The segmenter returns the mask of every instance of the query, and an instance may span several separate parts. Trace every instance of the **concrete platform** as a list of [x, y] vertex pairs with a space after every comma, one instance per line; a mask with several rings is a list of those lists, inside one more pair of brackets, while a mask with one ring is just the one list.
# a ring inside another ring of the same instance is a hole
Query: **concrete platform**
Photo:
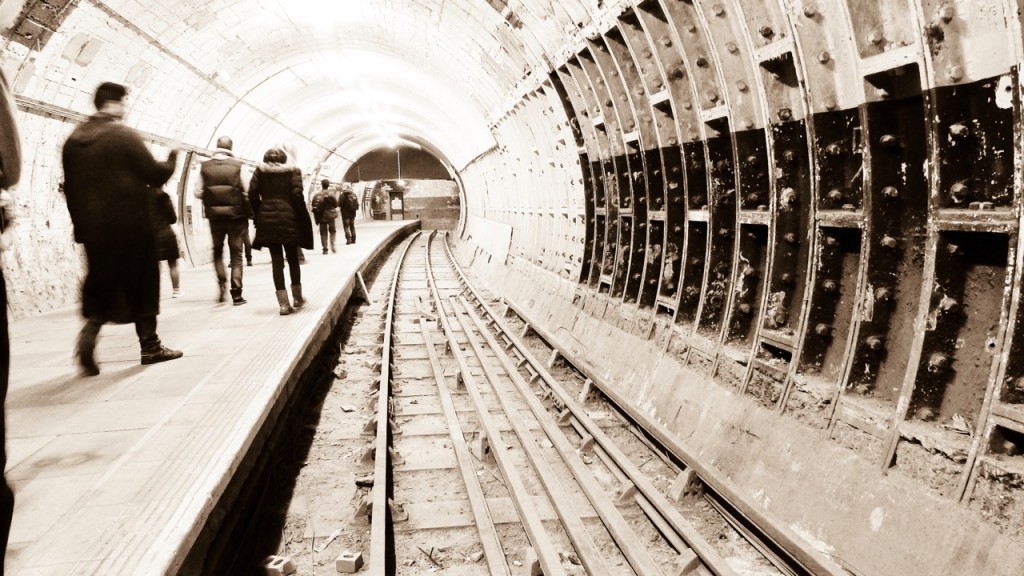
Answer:
[[304, 352], [323, 343], [355, 286], [355, 273], [382, 254], [388, 245], [419, 223], [361, 221], [357, 223], [358, 244], [347, 246], [341, 241], [338, 254], [321, 255], [320, 250], [307, 250], [301, 276], [308, 305], [294, 315], [279, 317], [268, 253], [254, 250], [254, 265], [244, 269], [244, 307], [215, 303], [216, 283], [211, 265], [181, 271], [183, 297], [173, 300], [165, 268], [158, 333], [167, 346], [184, 351], [183, 359], [142, 367], [133, 325], [105, 325], [96, 351], [102, 374], [83, 378], [73, 360], [74, 342], [81, 324], [77, 305], [11, 324], [12, 367], [7, 409], [8, 478], [17, 496], [5, 572], [24, 576], [101, 574], [154, 575], [176, 572], [267, 415], [303, 370]]

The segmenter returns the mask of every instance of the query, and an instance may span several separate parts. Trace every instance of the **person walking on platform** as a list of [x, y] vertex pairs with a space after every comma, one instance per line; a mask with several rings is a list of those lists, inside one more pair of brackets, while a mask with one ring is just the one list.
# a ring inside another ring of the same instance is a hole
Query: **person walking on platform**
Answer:
[[242, 238], [246, 262], [248, 267], [252, 267], [252, 247], [249, 222], [247, 217], [245, 224], [245, 229]]
[[321, 182], [322, 189], [311, 199], [311, 206], [315, 221], [318, 225], [323, 254], [328, 254], [328, 244], [331, 252], [335, 254], [336, 222], [338, 214], [338, 201], [329, 191], [330, 181], [324, 178]]
[[165, 162], [156, 161], [136, 131], [120, 123], [125, 115], [127, 87], [107, 81], [98, 87], [94, 96], [97, 113], [75, 129], [63, 145], [64, 193], [76, 240], [85, 247], [87, 270], [82, 289], [82, 313], [86, 322], [78, 337], [76, 355], [84, 375], [98, 375], [99, 369], [94, 357], [95, 344], [104, 323], [134, 323], [140, 344], [142, 364], [146, 365], [180, 358], [184, 353], [163, 346], [156, 332], [160, 284], [156, 242], [151, 221], [152, 194], [148, 188], [163, 186], [175, 171], [178, 150], [172, 150]]
[[[271, 148], [265, 153], [262, 164], [257, 167], [250, 182], [249, 197], [255, 221], [256, 233], [252, 244], [255, 249], [267, 247], [271, 257], [273, 279], [281, 315], [288, 315], [306, 303], [302, 294], [300, 265], [298, 256], [300, 247], [312, 249], [314, 245], [311, 219], [305, 205], [301, 170], [288, 162], [288, 156], [280, 148]], [[290, 304], [284, 278], [284, 264], [287, 258], [294, 308]]]
[[354, 226], [354, 222], [359, 206], [359, 201], [350, 184], [346, 183], [343, 186], [343, 191], [339, 202], [344, 232], [346, 239], [346, 244], [354, 244], [356, 241], [356, 235]]
[[[0, 254], [9, 247], [13, 237], [14, 199], [9, 191], [20, 181], [21, 165], [20, 140], [14, 116], [17, 107], [0, 68]], [[0, 265], [0, 475], [4, 474], [7, 466], [6, 445], [6, 412], [5, 407], [10, 375], [10, 341], [8, 327], [8, 306], [5, 279]], [[0, 550], [6, 550], [12, 523], [15, 497], [4, 475], [0, 479]], [[0, 555], [0, 574], [4, 573], [4, 559]], [[0, 30], [4, 29], [4, 23], [0, 21]]]
[[242, 297], [243, 279], [242, 256], [244, 237], [247, 233], [250, 208], [246, 197], [248, 178], [242, 162], [233, 156], [233, 143], [230, 137], [222, 136], [217, 141], [214, 157], [202, 163], [200, 170], [201, 179], [193, 195], [203, 201], [205, 216], [208, 220], [212, 237], [213, 261], [219, 289], [217, 302], [224, 302], [226, 298], [227, 275], [223, 264], [223, 253], [225, 237], [228, 244], [232, 303], [236, 306], [245, 304], [246, 300]]
[[152, 213], [151, 217], [157, 244], [158, 260], [167, 262], [172, 288], [172, 299], [181, 297], [180, 286], [180, 277], [177, 262], [179, 255], [179, 248], [176, 235], [171, 227], [177, 220], [171, 197], [162, 189], [154, 187], [152, 189], [153, 196]]

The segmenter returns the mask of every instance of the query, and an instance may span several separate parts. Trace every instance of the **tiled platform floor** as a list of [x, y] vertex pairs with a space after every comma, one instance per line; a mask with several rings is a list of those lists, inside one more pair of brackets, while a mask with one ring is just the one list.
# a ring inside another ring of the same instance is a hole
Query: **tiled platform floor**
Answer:
[[172, 299], [165, 268], [158, 331], [166, 346], [184, 351], [183, 359], [142, 367], [133, 325], [104, 326], [96, 352], [102, 373], [98, 377], [82, 378], [73, 360], [74, 342], [81, 325], [77, 304], [10, 325], [12, 353], [11, 382], [7, 403], [8, 478], [16, 494], [15, 514], [6, 559], [6, 573], [25, 576], [102, 574], [149, 575], [175, 572], [264, 418], [298, 370], [300, 352], [323, 341], [330, 331], [327, 321], [352, 294], [355, 273], [416, 222], [357, 222], [357, 244], [338, 243], [338, 254], [321, 255], [320, 249], [307, 250], [301, 276], [308, 305], [295, 315], [279, 317], [267, 251], [254, 251], [254, 265], [244, 269], [244, 307], [215, 303], [216, 283], [211, 265], [181, 271], [182, 298]]

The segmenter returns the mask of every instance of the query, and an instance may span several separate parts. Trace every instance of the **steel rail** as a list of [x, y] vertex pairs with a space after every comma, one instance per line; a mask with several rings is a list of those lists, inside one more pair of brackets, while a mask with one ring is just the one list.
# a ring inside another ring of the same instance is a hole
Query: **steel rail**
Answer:
[[489, 443], [491, 451], [504, 478], [512, 501], [518, 513], [527, 536], [533, 547], [544, 576], [567, 576], [561, 564], [561, 560], [532, 502], [528, 500], [527, 492], [520, 476], [506, 449], [499, 430], [491, 419], [479, 390], [479, 386], [471, 372], [465, 356], [460, 349], [459, 342], [452, 327], [445, 314], [444, 309], [431, 267], [430, 246], [433, 239], [433, 234], [426, 245], [427, 263], [426, 267], [428, 280], [438, 317], [453, 355], [458, 363], [464, 385], [479, 415], [479, 423]]
[[442, 411], [446, 419], [447, 426], [463, 480], [465, 484], [475, 524], [479, 532], [485, 558], [491, 575], [511, 574], [481, 486], [479, 478], [475, 472], [475, 466], [460, 423], [452, 396], [444, 377], [437, 351], [424, 317], [421, 312], [420, 326], [438, 390]]
[[[617, 466], [637, 488], [643, 496], [672, 528], [672, 529], [716, 576], [735, 576], [735, 572], [718, 553], [676, 509], [673, 505], [587, 414], [585, 410], [567, 393], [561, 385], [487, 304], [459, 267], [446, 243], [446, 251], [449, 258], [467, 290], [473, 294], [480, 307], [491, 319], [496, 331], [502, 334], [545, 383], [559, 401], [575, 418], [600, 447], [608, 453]], [[646, 512], [651, 511], [642, 505]], [[659, 522], [652, 517], [652, 522]]]
[[587, 362], [562, 345], [551, 333], [534, 321], [530, 315], [510, 299], [504, 299], [507, 306], [529, 324], [533, 330], [564, 358], [592, 382], [602, 393], [637, 425], [641, 427], [671, 453], [699, 476], [706, 486], [761, 530], [767, 539], [788, 556], [787, 563], [802, 570], [804, 574], [847, 576], [847, 572], [831, 563], [820, 553], [784, 526], [748, 502], [741, 494], [737, 486], [722, 474], [703, 464], [692, 451], [681, 443], [666, 426], [650, 418], [635, 407], [619, 391], [609, 384], [591, 368]]
[[389, 476], [390, 462], [389, 446], [391, 442], [390, 418], [391, 394], [391, 352], [395, 311], [395, 302], [403, 264], [412, 244], [420, 235], [418, 231], [405, 243], [391, 282], [384, 326], [384, 335], [381, 356], [381, 367], [377, 395], [374, 469], [371, 512], [371, 546], [369, 562], [369, 573], [383, 575], [389, 573], [387, 548], [388, 542], [387, 532], [391, 522], [388, 490], [390, 486]]
[[[635, 572], [639, 575], [664, 573], [638, 536], [616, 507], [604, 488], [600, 486], [591, 472], [536, 395], [532, 393], [527, 383], [505, 351], [490, 333], [482, 320], [472, 309], [465, 297], [460, 297], [460, 301], [467, 314], [494, 353], [547, 436], [570, 470], [615, 541]], [[506, 394], [499, 395], [507, 410], [514, 409]]]
[[[535, 469], [543, 487], [547, 493], [570, 541], [575, 549], [580, 560], [588, 574], [608, 574], [609, 570], [603, 557], [583, 523], [581, 515], [573, 506], [569, 495], [538, 447], [537, 439], [519, 416], [519, 411], [510, 398], [508, 392], [499, 385], [499, 377], [486, 360], [479, 338], [474, 337], [466, 320], [458, 312], [455, 297], [449, 298], [452, 310], [467, 337], [467, 342], [479, 360], [483, 371], [502, 407], [505, 411], [512, 430], [519, 439], [523, 449]], [[570, 465], [568, 455], [572, 453], [571, 447], [565, 452], [556, 444], [556, 449], [576, 477], [577, 469]], [[651, 561], [653, 572], [640, 572], [641, 576], [648, 574], [660, 574]], [[557, 436], [553, 437], [549, 432], [548, 436], [554, 445]], [[587, 488], [580, 482], [586, 493]]]

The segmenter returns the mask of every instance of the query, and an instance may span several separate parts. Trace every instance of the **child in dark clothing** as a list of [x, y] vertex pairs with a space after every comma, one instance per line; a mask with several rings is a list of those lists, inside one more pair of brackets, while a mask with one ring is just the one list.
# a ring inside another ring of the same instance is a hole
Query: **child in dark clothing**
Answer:
[[180, 253], [176, 236], [171, 226], [177, 219], [172, 200], [170, 196], [160, 188], [151, 188], [153, 195], [153, 210], [151, 218], [156, 236], [158, 260], [167, 262], [172, 286], [172, 298], [179, 298], [181, 295], [179, 283], [179, 274], [177, 262]]

